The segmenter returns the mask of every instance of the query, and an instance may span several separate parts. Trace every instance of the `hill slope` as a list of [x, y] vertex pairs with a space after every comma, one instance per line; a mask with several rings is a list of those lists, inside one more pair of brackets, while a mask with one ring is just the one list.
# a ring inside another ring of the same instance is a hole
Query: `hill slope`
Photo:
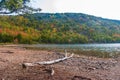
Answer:
[[[115, 20], [107, 19], [102, 18], [89, 15], [80, 13], [54, 13], [56, 14], [48, 13], [37, 13], [35, 14], [28, 15], [14, 16], [0, 16], [0, 38], [1, 38], [0, 42], [8, 42], [27, 43], [66, 43], [105, 43], [116, 42], [120, 42], [120, 22], [119, 20]], [[6, 36], [11, 36], [11, 38], [7, 39], [9, 38]], [[7, 28], [8, 30], [8, 31], [6, 30]]]
[[[97, 17], [85, 14], [79, 13], [57, 13], [53, 14], [47, 13], [38, 13], [40, 14], [36, 14], [32, 15], [32, 19], [33, 17], [34, 19], [39, 21], [43, 25], [46, 27], [50, 26], [48, 27], [51, 28], [49, 27], [56, 28], [58, 32], [59, 31], [65, 32], [65, 31], [77, 33], [85, 36], [86, 38], [87, 36], [88, 42], [101, 42], [99, 43], [103, 42], [101, 43], [108, 42], [120, 42], [120, 21], [118, 20], [104, 19], [106, 18]], [[41, 30], [41, 25], [40, 28]]]

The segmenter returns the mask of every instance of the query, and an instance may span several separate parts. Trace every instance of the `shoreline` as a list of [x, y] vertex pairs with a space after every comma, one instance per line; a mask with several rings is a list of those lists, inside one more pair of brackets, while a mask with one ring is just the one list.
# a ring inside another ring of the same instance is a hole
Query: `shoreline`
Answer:
[[[69, 51], [69, 52], [77, 54], [82, 56], [86, 56], [90, 57], [88, 56], [92, 57], [91, 56], [99, 58], [118, 58], [116, 57], [120, 56], [120, 52], [119, 50], [120, 46], [117, 45], [119, 44], [115, 45], [117, 44], [112, 44], [105, 46], [105, 44], [97, 45], [99, 44], [91, 45], [92, 44], [88, 45], [84, 44], [79, 45], [81, 44], [78, 45], [74, 44], [76, 45], [66, 44], [8, 44], [6, 45], [1, 45], [4, 47], [19, 47], [31, 50], [41, 50], [52, 51], [61, 52], [65, 52], [65, 50]], [[113, 47], [110, 46], [115, 46]]]
[[[120, 78], [120, 68], [119, 70], [120, 64], [120, 59], [119, 57], [114, 59], [115, 58], [104, 58], [106, 59], [93, 57], [82, 56], [75, 54], [74, 57], [58, 63], [50, 65], [40, 65], [32, 67], [28, 67], [27, 69], [23, 69], [21, 64], [26, 62], [30, 62], [47, 61], [57, 59], [63, 57], [64, 57], [64, 53], [54, 51], [40, 50], [30, 50], [17, 46], [12, 46], [14, 47], [8, 46], [0, 46], [0, 64], [1, 62], [0, 69], [0, 79], [8, 80], [17, 80], [15, 79], [22, 80], [43, 80], [41, 79], [48, 80], [75, 80], [79, 79], [94, 80], [119, 80]], [[49, 73], [43, 70], [48, 69], [51, 67], [53, 67], [55, 71], [55, 75], [54, 75], [51, 77]]]

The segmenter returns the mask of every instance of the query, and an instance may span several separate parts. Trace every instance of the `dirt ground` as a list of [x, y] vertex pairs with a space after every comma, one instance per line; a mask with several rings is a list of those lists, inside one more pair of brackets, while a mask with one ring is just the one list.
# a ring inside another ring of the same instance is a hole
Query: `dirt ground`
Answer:
[[[32, 67], [23, 68], [22, 64], [28, 62], [39, 62], [52, 60], [64, 57], [64, 53], [57, 52], [53, 51], [37, 50], [29, 50], [21, 47], [17, 47], [13, 46], [13, 47], [0, 46], [0, 80], [120, 80], [120, 58], [113, 59], [111, 58], [104, 59], [100, 58], [90, 57], [75, 55], [71, 58], [61, 62], [55, 64], [49, 65], [39, 65]], [[55, 72], [53, 76], [52, 77], [49, 71], [52, 67], [53, 68]]]

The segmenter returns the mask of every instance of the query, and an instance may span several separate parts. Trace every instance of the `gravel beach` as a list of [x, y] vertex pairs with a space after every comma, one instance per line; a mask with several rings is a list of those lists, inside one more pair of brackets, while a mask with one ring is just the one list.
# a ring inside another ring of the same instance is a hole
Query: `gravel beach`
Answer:
[[[57, 63], [50, 65], [38, 65], [25, 68], [23, 68], [22, 64], [25, 63], [32, 63], [37, 62], [48, 61], [58, 59], [64, 57], [64, 53], [52, 51], [42, 50], [30, 50], [21, 47], [15, 46], [0, 46], [0, 80], [120, 80], [120, 59], [119, 57], [114, 59], [112, 58], [104, 58], [89, 57], [85, 56], [75, 55], [71, 58], [58, 63]], [[51, 76], [51, 75], [49, 71], [52, 67], [54, 70], [54, 75]]]

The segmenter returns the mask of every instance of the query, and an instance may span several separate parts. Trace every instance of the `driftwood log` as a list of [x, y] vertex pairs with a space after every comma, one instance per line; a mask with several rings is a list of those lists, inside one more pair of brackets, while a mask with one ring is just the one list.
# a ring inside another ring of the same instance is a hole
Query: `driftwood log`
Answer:
[[[23, 63], [22, 66], [24, 68], [31, 66], [40, 65], [49, 65], [57, 63], [63, 61], [72, 57], [73, 57], [74, 54], [73, 53], [69, 56], [66, 54], [68, 54], [66, 50], [65, 51], [65, 57], [59, 59], [48, 61], [39, 62], [27, 63]], [[53, 76], [55, 72], [53, 68], [51, 68], [50, 70], [49, 68], [50, 75]]]
[[48, 65], [57, 63], [63, 61], [72, 57], [73, 57], [74, 54], [73, 53], [69, 56], [66, 54], [68, 54], [66, 50], [65, 52], [65, 57], [59, 59], [48, 61], [39, 62], [27, 63], [25, 63], [21, 64], [25, 67], [29, 66], [42, 65]]

